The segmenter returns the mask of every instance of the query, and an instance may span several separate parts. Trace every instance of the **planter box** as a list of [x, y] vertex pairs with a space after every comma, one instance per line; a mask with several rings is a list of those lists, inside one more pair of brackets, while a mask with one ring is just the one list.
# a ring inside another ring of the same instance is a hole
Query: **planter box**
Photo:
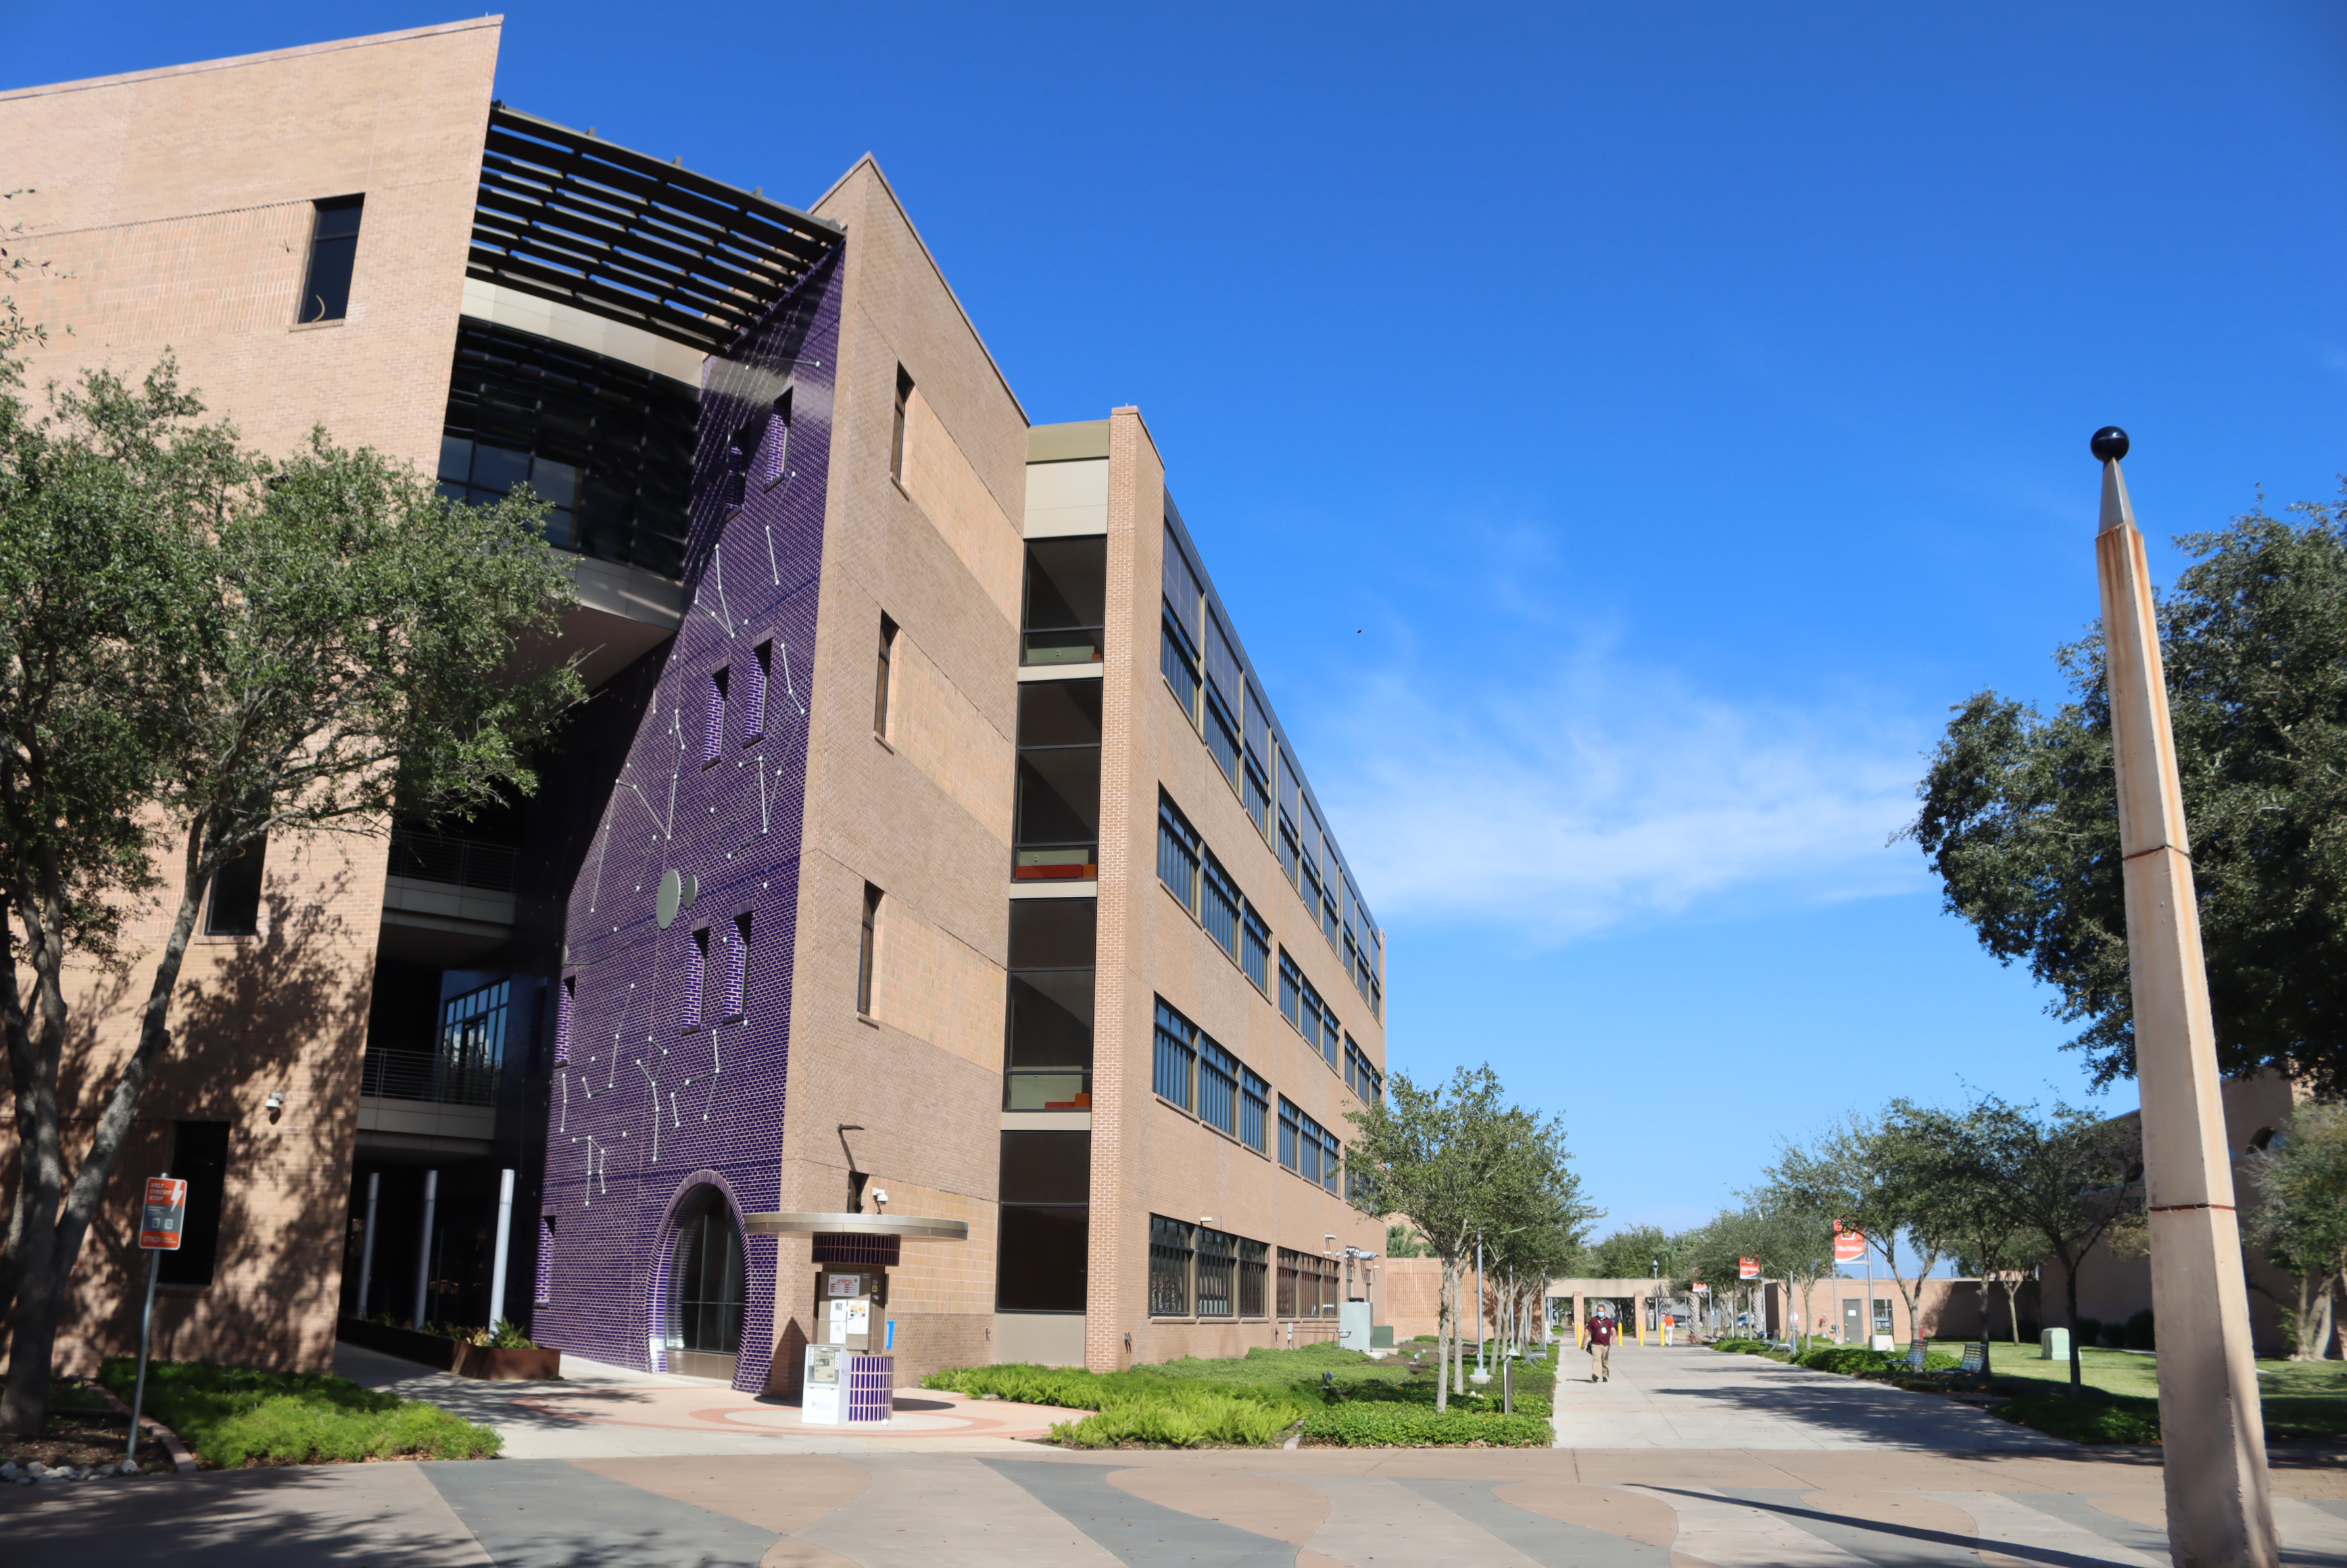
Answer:
[[458, 1376], [492, 1380], [536, 1380], [559, 1378], [560, 1351], [550, 1348], [497, 1348], [480, 1347], [407, 1328], [345, 1318], [338, 1324], [339, 1339]]
[[560, 1350], [548, 1348], [502, 1348], [459, 1344], [456, 1348], [456, 1358], [451, 1369], [459, 1376], [489, 1380], [548, 1380], [560, 1378]]

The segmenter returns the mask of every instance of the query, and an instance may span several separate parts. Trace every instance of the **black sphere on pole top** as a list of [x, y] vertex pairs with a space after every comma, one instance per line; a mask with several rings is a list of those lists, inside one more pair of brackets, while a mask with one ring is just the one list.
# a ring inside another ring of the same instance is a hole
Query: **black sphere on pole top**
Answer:
[[2127, 432], [2115, 425], [2103, 427], [2095, 432], [2090, 442], [2090, 448], [2096, 459], [2107, 463], [2122, 459], [2128, 454], [2130, 444]]

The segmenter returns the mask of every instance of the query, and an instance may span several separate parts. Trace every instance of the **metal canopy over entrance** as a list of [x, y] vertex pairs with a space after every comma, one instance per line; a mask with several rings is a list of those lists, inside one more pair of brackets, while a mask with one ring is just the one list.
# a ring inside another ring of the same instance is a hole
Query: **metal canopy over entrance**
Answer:
[[498, 104], [491, 107], [466, 275], [591, 312], [707, 352], [720, 352], [777, 302], [835, 247], [845, 232], [837, 226], [710, 178]]

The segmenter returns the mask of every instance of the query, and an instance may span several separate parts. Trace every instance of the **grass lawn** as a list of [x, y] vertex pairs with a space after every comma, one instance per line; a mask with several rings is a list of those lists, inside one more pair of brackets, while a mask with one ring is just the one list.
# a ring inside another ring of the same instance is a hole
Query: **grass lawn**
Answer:
[[[2268, 1358], [2256, 1363], [2269, 1442], [2328, 1439], [2347, 1433], [2347, 1361], [2299, 1362]], [[2081, 1382], [2115, 1402], [2145, 1438], [2156, 1430], [2157, 1361], [2150, 1356], [2095, 1348], [2081, 1351]], [[2015, 1395], [2026, 1425], [2044, 1425], [2035, 1416], [2058, 1408], [2046, 1404], [2045, 1396], [2060, 1397], [2068, 1385], [2068, 1362], [2042, 1360], [2029, 1348], [2008, 1357], [2000, 1344], [1991, 1362], [1998, 1389]], [[2115, 1418], [2102, 1421], [2111, 1429]]]
[[[149, 1368], [145, 1410], [176, 1431], [200, 1460], [216, 1467], [393, 1459], [464, 1459], [494, 1457], [503, 1440], [491, 1429], [469, 1423], [435, 1406], [365, 1389], [345, 1378], [322, 1375], [272, 1373], [200, 1363], [153, 1362]], [[106, 1362], [99, 1380], [126, 1400], [131, 1397], [137, 1366], [132, 1358], [116, 1358]]]

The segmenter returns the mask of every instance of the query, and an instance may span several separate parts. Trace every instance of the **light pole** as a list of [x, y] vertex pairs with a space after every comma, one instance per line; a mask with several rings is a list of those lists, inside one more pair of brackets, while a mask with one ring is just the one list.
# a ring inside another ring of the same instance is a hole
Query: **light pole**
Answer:
[[2232, 1178], [2188, 843], [2149, 572], [2119, 464], [2130, 447], [2126, 433], [2113, 425], [2096, 432], [2090, 446], [2103, 470], [2096, 548], [2116, 774], [2152, 1270], [2168, 1526], [2175, 1563], [2267, 1568], [2278, 1560]]

